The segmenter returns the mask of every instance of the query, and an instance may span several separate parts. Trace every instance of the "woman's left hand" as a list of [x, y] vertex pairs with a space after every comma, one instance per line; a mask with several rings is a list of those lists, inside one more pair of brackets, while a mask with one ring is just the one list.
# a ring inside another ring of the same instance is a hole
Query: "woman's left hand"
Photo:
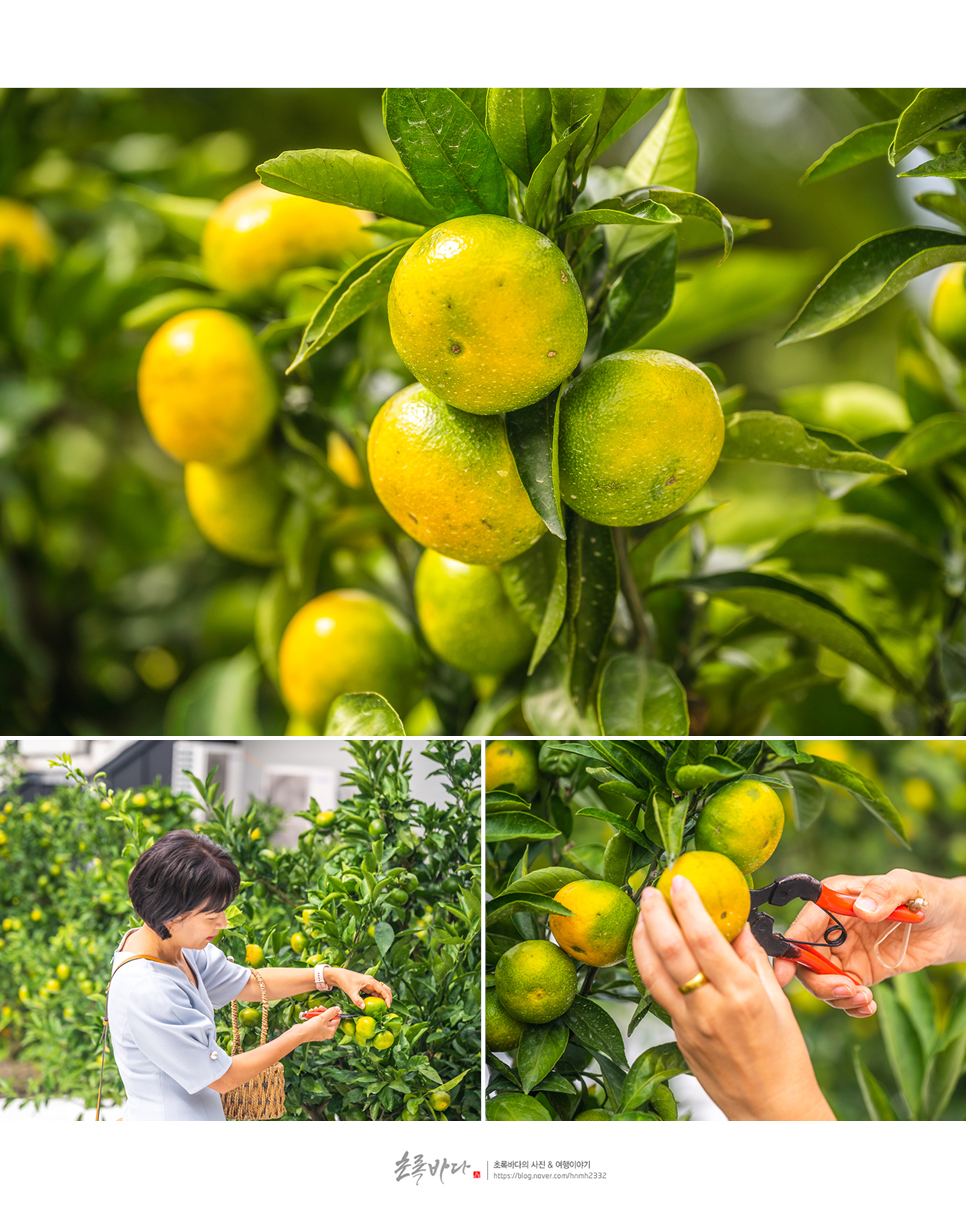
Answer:
[[326, 970], [326, 980], [344, 992], [360, 1009], [364, 1008], [363, 994], [374, 995], [383, 999], [388, 1007], [392, 1005], [392, 993], [388, 986], [372, 976], [344, 969], [328, 966]]
[[[647, 888], [642, 894], [641, 913], [633, 937], [634, 958], [647, 989], [670, 1015], [680, 1048], [695, 1076], [731, 1120], [835, 1120], [817, 1084], [805, 1043], [789, 1004], [770, 967], [767, 956], [746, 926], [731, 945], [714, 925], [690, 880], [674, 878], [671, 888], [674, 915], [659, 891]], [[683, 995], [679, 987], [700, 978], [700, 984]]]

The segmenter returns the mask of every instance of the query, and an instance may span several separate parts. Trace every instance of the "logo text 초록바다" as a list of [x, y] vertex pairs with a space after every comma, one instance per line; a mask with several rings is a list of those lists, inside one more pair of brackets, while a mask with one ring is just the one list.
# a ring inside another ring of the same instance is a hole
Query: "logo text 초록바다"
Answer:
[[445, 1183], [447, 1173], [452, 1177], [464, 1175], [471, 1169], [468, 1161], [458, 1162], [450, 1162], [444, 1157], [429, 1159], [417, 1152], [411, 1159], [408, 1151], [404, 1151], [401, 1157], [395, 1164], [395, 1175], [397, 1183], [409, 1178], [418, 1185], [425, 1174], [429, 1174], [430, 1178]]

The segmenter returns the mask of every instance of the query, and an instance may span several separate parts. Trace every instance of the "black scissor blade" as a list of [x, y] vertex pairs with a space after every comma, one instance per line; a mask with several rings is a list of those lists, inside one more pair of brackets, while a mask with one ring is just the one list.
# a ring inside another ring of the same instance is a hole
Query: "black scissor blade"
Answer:
[[750, 930], [767, 955], [774, 957], [796, 959], [800, 954], [795, 944], [774, 931], [774, 920], [771, 915], [759, 910], [752, 910], [749, 919]]

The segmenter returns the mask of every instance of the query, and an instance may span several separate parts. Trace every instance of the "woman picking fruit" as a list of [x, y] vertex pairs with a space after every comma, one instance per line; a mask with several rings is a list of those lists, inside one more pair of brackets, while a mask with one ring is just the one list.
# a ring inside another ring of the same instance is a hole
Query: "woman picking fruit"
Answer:
[[[259, 1001], [263, 995], [252, 970], [229, 960], [213, 943], [218, 933], [228, 925], [224, 912], [237, 895], [240, 883], [238, 868], [227, 851], [204, 836], [180, 829], [164, 836], [137, 861], [127, 882], [131, 901], [144, 925], [125, 934], [114, 956], [108, 1010], [114, 1055], [127, 1095], [124, 1119], [139, 1121], [225, 1121], [220, 1095], [245, 1083], [304, 1043], [331, 1039], [338, 1030], [341, 1011], [334, 1005], [263, 1045], [231, 1057], [217, 1045], [214, 1010], [234, 1000]], [[364, 1008], [363, 991], [372, 993], [392, 1004], [389, 986], [367, 975], [323, 965], [312, 968], [268, 968], [259, 972], [270, 1001], [338, 987], [360, 1008]]]

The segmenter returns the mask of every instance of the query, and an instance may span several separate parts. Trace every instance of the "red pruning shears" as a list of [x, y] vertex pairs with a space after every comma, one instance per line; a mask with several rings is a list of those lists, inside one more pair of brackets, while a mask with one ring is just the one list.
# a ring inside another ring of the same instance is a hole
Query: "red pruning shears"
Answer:
[[[834, 925], [828, 927], [823, 935], [823, 944], [834, 948], [845, 942], [848, 932], [835, 915], [853, 915], [855, 898], [829, 889], [818, 880], [806, 874], [793, 874], [776, 880], [766, 887], [751, 890], [750, 930], [769, 956], [794, 960], [816, 973], [841, 974], [842, 970], [827, 958], [814, 950], [820, 944], [790, 940], [774, 930], [774, 918], [758, 908], [765, 904], [783, 906], [796, 899], [811, 901], [830, 915]], [[920, 897], [896, 908], [887, 918], [893, 922], [921, 923], [925, 916], [925, 901]]]

